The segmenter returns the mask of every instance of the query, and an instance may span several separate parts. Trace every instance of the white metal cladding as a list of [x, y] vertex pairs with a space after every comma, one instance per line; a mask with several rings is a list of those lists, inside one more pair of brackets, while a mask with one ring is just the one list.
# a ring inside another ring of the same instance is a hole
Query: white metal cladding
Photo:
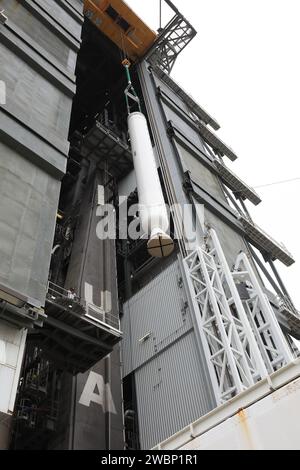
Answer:
[[194, 449], [205, 450], [214, 450], [218, 449], [235, 450], [299, 450], [300, 423], [298, 414], [294, 410], [299, 410], [300, 404], [300, 378], [281, 389], [258, 401], [248, 408], [240, 411], [230, 418], [216, 427], [202, 435], [183, 447], [182, 450], [187, 451]]
[[171, 450], [178, 449], [187, 451], [194, 449], [211, 449], [215, 450], [224, 449], [292, 449], [299, 450], [300, 421], [298, 411], [300, 404], [300, 360], [296, 360], [267, 377], [230, 401], [212, 411], [186, 427], [157, 446], [152, 450]]
[[149, 449], [179, 430], [197, 418], [202, 416], [214, 407], [202, 369], [194, 333], [192, 331], [182, 337], [163, 352], [136, 371], [135, 376], [141, 446], [145, 449]]
[[0, 323], [0, 399], [0, 412], [5, 413], [12, 413], [14, 409], [14, 405], [17, 391], [25, 344], [27, 333], [27, 329], [22, 329], [12, 326], [2, 320]]
[[[177, 260], [160, 274], [128, 301], [124, 305], [124, 314], [121, 322], [121, 326], [125, 339], [122, 343], [123, 365], [123, 375], [125, 376], [139, 367], [153, 356], [173, 342], [192, 328], [192, 323], [190, 313], [187, 304], [187, 299], [182, 280], [182, 274], [180, 270], [178, 261]], [[150, 334], [149, 338], [142, 341], [146, 334]]]

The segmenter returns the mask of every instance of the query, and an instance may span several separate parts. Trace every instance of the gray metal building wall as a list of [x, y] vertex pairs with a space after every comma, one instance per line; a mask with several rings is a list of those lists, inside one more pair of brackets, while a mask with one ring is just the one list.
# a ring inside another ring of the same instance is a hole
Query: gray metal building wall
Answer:
[[[79, 450], [89, 450], [122, 449], [124, 445], [123, 430], [120, 348], [117, 344], [111, 354], [109, 359], [104, 358], [83, 374], [79, 374], [74, 378], [69, 391], [69, 399], [68, 406], [72, 409], [69, 426], [70, 438], [68, 444], [68, 449]], [[85, 287], [86, 283], [90, 285], [92, 289], [93, 304], [104, 309], [109, 314], [113, 314], [117, 322], [119, 313], [116, 271], [116, 250], [114, 240], [101, 240], [97, 234], [97, 225], [101, 218], [96, 212], [99, 207], [98, 198], [98, 186], [105, 184], [105, 176], [103, 171], [98, 168], [95, 161], [91, 159], [86, 184], [77, 195], [76, 204], [80, 203], [77, 226], [75, 231], [65, 287], [73, 287], [82, 300], [92, 300], [85, 298]], [[113, 403], [113, 409], [107, 402], [105, 391], [96, 387], [93, 391], [98, 397], [98, 402], [93, 401], [89, 404], [82, 404], [80, 399], [91, 374], [97, 374], [98, 379], [109, 387]], [[105, 293], [108, 293], [109, 305], [105, 305]], [[119, 328], [116, 323], [115, 328]]]
[[163, 436], [168, 437], [195, 420], [195, 417], [201, 417], [211, 410], [213, 406], [204, 372], [200, 361], [194, 332], [192, 331], [166, 349], [157, 357], [138, 370], [135, 375], [140, 435], [142, 448], [150, 449], [156, 444], [160, 442]]
[[[185, 334], [192, 328], [192, 324], [190, 314], [188, 310], [184, 310], [186, 299], [184, 289], [179, 287], [181, 274], [177, 260], [176, 261], [124, 304], [124, 315], [122, 319], [121, 327], [126, 337], [130, 334], [130, 343], [126, 341], [123, 342], [123, 358], [124, 376], [137, 369], [163, 349], [163, 345], [168, 341], [172, 343], [183, 334]], [[152, 334], [147, 341], [141, 342], [139, 340], [149, 333]]]
[[[73, 434], [73, 441], [68, 448], [74, 450], [122, 450], [124, 447], [123, 424], [123, 414], [121, 388], [121, 380], [120, 347], [116, 345], [109, 358], [104, 359], [98, 363], [89, 371], [83, 374], [79, 374], [75, 379], [76, 385], [76, 390], [74, 407], [73, 426], [71, 425], [70, 429]], [[82, 403], [81, 397], [88, 380], [90, 379], [90, 373], [97, 374], [99, 380], [105, 384], [103, 388], [95, 387], [96, 400], [99, 397], [99, 402], [91, 401], [89, 405]], [[110, 371], [108, 374], [108, 367]]]
[[[194, 419], [201, 416], [213, 408], [214, 404], [201, 348], [197, 342], [193, 326], [192, 312], [189, 307], [179, 262], [176, 260], [152, 281], [124, 304], [124, 313], [121, 326], [124, 333], [124, 340], [122, 344], [123, 376], [134, 371], [136, 387], [141, 446], [145, 449], [149, 449], [164, 438], [169, 436]], [[140, 341], [146, 335], [150, 337], [144, 341]]]
[[190, 171], [191, 174], [194, 181], [198, 184], [205, 190], [215, 197], [220, 198], [223, 202], [227, 202], [222, 188], [219, 180], [217, 176], [215, 175], [194, 155], [181, 145], [177, 142], [177, 148], [180, 156], [182, 160], [183, 167], [186, 167], [186, 170]]
[[39, 306], [44, 304], [61, 179], [65, 172], [69, 146], [68, 133], [72, 102], [75, 91], [75, 69], [77, 53], [80, 45], [81, 28], [83, 20], [81, 3], [64, 0], [22, 0], [0, 0], [0, 9], [4, 9], [8, 19], [5, 24], [0, 24], [0, 80], [5, 83], [7, 95], [6, 104], [0, 106], [0, 182], [0, 250], [1, 254], [0, 277], [0, 284], [27, 298], [29, 303]]

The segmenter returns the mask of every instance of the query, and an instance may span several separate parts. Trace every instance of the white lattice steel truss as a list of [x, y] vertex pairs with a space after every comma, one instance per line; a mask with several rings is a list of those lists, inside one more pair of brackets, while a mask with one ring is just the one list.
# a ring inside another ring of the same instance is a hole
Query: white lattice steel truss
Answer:
[[266, 295], [261, 288], [254, 271], [248, 258], [245, 253], [240, 253], [237, 259], [234, 270], [233, 275], [236, 282], [246, 282], [249, 299], [242, 302], [245, 308], [265, 363], [269, 373], [273, 372], [294, 359], [290, 347], [286, 341], [272, 307]]
[[[273, 371], [292, 360], [292, 355], [282, 333], [272, 308], [257, 280], [247, 256], [243, 252], [239, 255], [234, 271], [231, 272], [216, 233], [213, 229], [209, 229], [206, 247], [198, 248], [184, 260], [184, 264], [203, 347], [206, 357], [217, 402], [221, 404], [244, 390]], [[247, 281], [247, 290], [249, 297], [246, 301], [242, 301], [236, 284]]]

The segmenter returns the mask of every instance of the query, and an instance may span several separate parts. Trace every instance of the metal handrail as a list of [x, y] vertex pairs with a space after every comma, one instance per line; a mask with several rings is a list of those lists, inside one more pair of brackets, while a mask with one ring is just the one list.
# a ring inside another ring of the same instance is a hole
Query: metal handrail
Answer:
[[87, 303], [84, 299], [84, 301], [75, 293], [73, 299], [70, 295], [70, 291], [58, 285], [53, 283], [52, 281], [48, 281], [48, 285], [47, 296], [50, 301], [54, 301], [60, 299], [65, 299], [70, 302], [70, 306], [65, 306], [68, 310], [72, 311], [73, 304], [75, 304], [82, 307], [82, 308], [91, 319], [92, 316], [88, 310], [94, 307], [94, 308], [97, 313], [101, 310], [102, 315], [103, 313], [103, 318], [100, 320], [96, 317], [93, 318], [94, 320], [107, 325], [115, 329], [120, 330], [120, 324], [119, 315], [111, 312], [105, 312], [102, 308], [92, 304]]

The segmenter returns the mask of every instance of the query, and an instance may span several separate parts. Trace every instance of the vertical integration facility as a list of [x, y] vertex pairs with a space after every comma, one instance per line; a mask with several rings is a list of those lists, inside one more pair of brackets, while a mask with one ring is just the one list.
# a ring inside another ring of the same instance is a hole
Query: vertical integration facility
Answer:
[[[199, 420], [224, 409], [292, 366], [300, 374], [293, 338], [300, 339], [300, 317], [275, 266], [275, 260], [289, 266], [295, 261], [290, 253], [253, 222], [249, 209], [261, 202], [259, 195], [228, 168], [225, 162], [237, 160], [237, 154], [218, 137], [219, 124], [170, 76], [175, 61], [197, 32], [170, 0], [165, 0], [173, 18], [155, 33], [121, 0], [0, 0], [0, 428], [0, 449], [150, 449], [161, 444]], [[163, 228], [165, 214], [161, 201], [170, 209], [170, 225]], [[131, 208], [140, 203], [140, 219]], [[145, 219], [154, 224], [147, 234]], [[139, 236], [131, 237], [132, 227]], [[232, 415], [239, 410], [230, 408]]]

